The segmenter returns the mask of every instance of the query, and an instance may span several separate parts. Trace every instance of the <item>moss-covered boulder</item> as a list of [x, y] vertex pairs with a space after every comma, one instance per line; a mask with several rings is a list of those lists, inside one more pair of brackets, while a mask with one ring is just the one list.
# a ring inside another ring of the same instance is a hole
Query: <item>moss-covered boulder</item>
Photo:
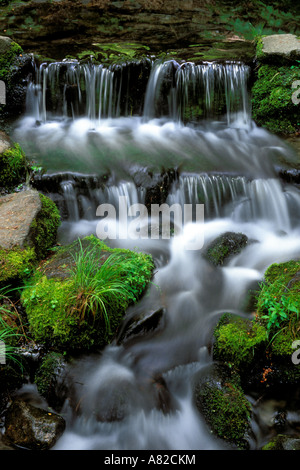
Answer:
[[300, 261], [293, 260], [285, 263], [274, 263], [265, 272], [264, 280], [259, 289], [255, 306], [256, 312], [255, 317], [247, 318], [227, 313], [221, 317], [214, 331], [213, 357], [217, 361], [228, 364], [239, 373], [244, 387], [256, 389], [282, 385], [291, 385], [299, 383], [300, 376], [299, 361], [300, 338], [299, 333], [300, 325], [299, 321], [300, 305], [299, 287], [300, 283]]
[[258, 68], [252, 90], [252, 114], [253, 118], [258, 125], [264, 127], [273, 133], [281, 135], [287, 135], [294, 134], [300, 129], [299, 112], [299, 104], [297, 97], [297, 87], [299, 90], [300, 71], [299, 60], [297, 60], [297, 55], [300, 51], [299, 46], [300, 42], [294, 35], [291, 40], [294, 45], [289, 48], [285, 46], [284, 37], [293, 35], [278, 35], [276, 39], [274, 35], [257, 40], [257, 50]]
[[50, 406], [57, 411], [60, 411], [64, 403], [68, 396], [67, 369], [66, 361], [63, 355], [53, 351], [51, 351], [45, 355], [35, 373], [34, 382], [40, 395], [44, 397], [49, 405]]
[[221, 266], [230, 260], [232, 256], [236, 255], [242, 251], [242, 249], [246, 247], [248, 243], [248, 237], [241, 233], [227, 232], [222, 234], [210, 243], [206, 249], [204, 255], [207, 260], [211, 263], [216, 266]]
[[151, 278], [154, 265], [151, 255], [120, 249], [111, 249], [93, 235], [61, 248], [48, 260], [40, 265], [32, 280], [31, 285], [23, 291], [22, 301], [27, 313], [30, 330], [35, 340], [56, 348], [70, 351], [81, 350], [88, 350], [106, 345], [114, 336], [120, 324], [128, 306], [139, 299], [144, 292]]
[[11, 249], [0, 249], [0, 261], [1, 265], [0, 276], [0, 285], [10, 284], [18, 281], [26, 277], [31, 271], [33, 267], [36, 263], [36, 256], [34, 248], [24, 248], [16, 247]]
[[268, 341], [268, 336], [266, 328], [253, 320], [241, 317], [237, 315], [227, 313], [222, 316], [217, 325], [214, 332], [215, 344], [214, 342], [213, 355], [215, 360], [229, 363], [235, 366], [237, 370], [243, 370], [251, 368], [253, 364], [261, 354], [265, 352]]
[[0, 115], [4, 116], [11, 115], [19, 115], [24, 111], [26, 99], [26, 81], [29, 73], [33, 71], [32, 57], [28, 54], [24, 54], [22, 47], [16, 42], [5, 36], [0, 36], [0, 80], [4, 82], [5, 86], [5, 103], [0, 103]]
[[[271, 340], [270, 347], [270, 351], [273, 357], [278, 361], [282, 361], [292, 366], [292, 355], [295, 350], [292, 343], [300, 339], [299, 333], [300, 323], [299, 315], [300, 313], [300, 261], [296, 260], [292, 260], [284, 263], [273, 263], [266, 271], [264, 277], [264, 282], [261, 287], [257, 302], [257, 312], [258, 320], [264, 324], [269, 332], [269, 336]], [[297, 369], [294, 365], [293, 369]]]
[[205, 375], [195, 380], [194, 397], [196, 406], [207, 422], [216, 436], [242, 449], [248, 448], [248, 443], [247, 439], [250, 428], [251, 405], [247, 399], [241, 386], [239, 377], [234, 371], [223, 365], [215, 365], [208, 375]]
[[22, 149], [18, 143], [17, 143], [12, 146], [4, 150], [0, 155], [0, 187], [4, 188], [7, 190], [20, 184], [25, 181], [27, 169], [27, 164], [25, 155]]

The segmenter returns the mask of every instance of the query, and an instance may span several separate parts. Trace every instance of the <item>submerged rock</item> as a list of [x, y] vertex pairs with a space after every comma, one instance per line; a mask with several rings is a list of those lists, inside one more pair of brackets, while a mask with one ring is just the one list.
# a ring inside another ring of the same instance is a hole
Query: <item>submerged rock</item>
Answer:
[[243, 248], [247, 246], [248, 240], [247, 236], [243, 234], [239, 233], [230, 232], [226, 232], [218, 237], [212, 242], [210, 243], [205, 252], [204, 255], [206, 259], [216, 266], [222, 266], [226, 262], [234, 255], [240, 253]]
[[163, 323], [163, 319], [165, 312], [165, 308], [161, 308], [148, 312], [143, 312], [140, 314], [135, 315], [126, 322], [121, 332], [118, 339], [118, 343], [123, 345], [147, 336], [147, 337], [151, 334], [156, 334], [161, 328]]
[[6, 413], [5, 426], [5, 432], [4, 437], [7, 442], [15, 446], [26, 448], [32, 450], [40, 449], [45, 450], [52, 448], [65, 429], [65, 421], [61, 416], [34, 406], [19, 399], [13, 402]]
[[66, 362], [62, 354], [54, 352], [49, 352], [43, 359], [35, 374], [34, 381], [37, 386], [38, 393], [46, 399], [48, 404], [56, 411], [60, 411], [68, 395], [68, 374]]

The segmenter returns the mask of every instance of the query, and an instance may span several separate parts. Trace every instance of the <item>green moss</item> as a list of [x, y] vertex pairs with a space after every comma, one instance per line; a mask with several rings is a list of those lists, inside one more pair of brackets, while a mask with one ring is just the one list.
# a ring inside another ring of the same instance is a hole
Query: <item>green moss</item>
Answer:
[[113, 64], [127, 62], [125, 61], [139, 60], [146, 57], [149, 50], [148, 46], [143, 45], [132, 42], [126, 42], [124, 43], [108, 43], [104, 44], [98, 43], [93, 44], [94, 48], [93, 50], [86, 50], [78, 53], [78, 58], [81, 60], [90, 59], [91, 56], [97, 61], [101, 63], [106, 63]]
[[293, 82], [300, 79], [300, 69], [299, 65], [283, 66], [278, 66], [266, 64], [261, 66], [258, 71], [257, 78], [252, 89], [252, 110], [253, 118], [257, 124], [265, 127], [272, 132], [280, 134], [290, 134], [295, 132], [300, 126], [299, 112], [298, 105], [293, 103], [292, 96], [295, 90], [292, 87]]
[[11, 67], [18, 56], [23, 53], [23, 51], [20, 45], [13, 41], [12, 42], [9, 49], [5, 53], [0, 55], [0, 80], [2, 80], [8, 84], [9, 84]]
[[41, 259], [49, 254], [49, 249], [55, 244], [57, 235], [57, 230], [59, 226], [61, 221], [60, 216], [58, 209], [53, 201], [49, 198], [41, 194], [40, 195], [41, 203], [42, 205], [41, 210], [36, 218], [32, 223], [31, 228], [32, 238], [34, 241], [35, 247], [35, 251], [38, 258]]
[[247, 245], [248, 239], [244, 234], [238, 233], [226, 232], [215, 239], [208, 247], [204, 255], [210, 262], [216, 266], [221, 266], [232, 256], [240, 253], [243, 248]]
[[55, 388], [60, 377], [61, 371], [64, 365], [64, 363], [62, 355], [56, 352], [49, 352], [43, 359], [42, 363], [38, 368], [35, 374], [34, 381], [40, 394], [47, 399], [52, 394], [53, 388]]
[[272, 284], [277, 281], [282, 284], [282, 287], [287, 285], [300, 269], [300, 261], [292, 260], [287, 262], [281, 263], [274, 263], [268, 267], [264, 274], [264, 279], [267, 284]]
[[127, 285], [129, 294], [125, 297], [122, 292], [115, 296], [111, 297], [111, 301], [107, 307], [107, 313], [109, 320], [110, 328], [109, 330], [101, 311], [94, 311], [92, 315], [81, 316], [77, 314], [81, 303], [85, 302], [87, 292], [80, 289], [77, 285], [71, 268], [74, 261], [72, 254], [78, 247], [78, 241], [68, 247], [64, 247], [55, 254], [52, 259], [42, 265], [33, 278], [30, 287], [26, 288], [22, 295], [22, 302], [25, 307], [31, 331], [36, 341], [52, 345], [59, 349], [72, 350], [86, 350], [96, 347], [101, 347], [110, 342], [114, 335], [120, 323], [129, 304], [136, 301], [142, 295], [152, 276], [153, 264], [151, 256], [141, 253], [137, 253], [126, 250], [109, 249], [103, 242], [92, 236], [87, 238], [82, 241], [96, 248], [95, 255], [100, 263], [101, 256], [107, 258], [111, 254], [121, 254], [119, 264], [115, 266], [119, 274], [119, 281]]
[[236, 378], [229, 375], [225, 377], [222, 375], [215, 377], [212, 376], [200, 382], [196, 387], [196, 404], [198, 408], [203, 414], [208, 424], [217, 436], [236, 445], [240, 448], [246, 448], [246, 437], [250, 427], [251, 406], [246, 398], [238, 380]]
[[274, 355], [284, 357], [288, 357], [289, 361], [293, 352], [292, 343], [300, 337], [298, 333], [300, 326], [299, 316], [300, 312], [300, 261], [294, 260], [284, 263], [274, 263], [265, 271], [265, 281], [260, 290], [257, 301], [257, 310], [258, 320], [266, 325], [269, 332], [271, 343], [271, 350]]
[[261, 349], [265, 349], [266, 347], [268, 337], [266, 328], [263, 326], [258, 324], [251, 320], [246, 319], [229, 314], [224, 314], [221, 318], [215, 330], [214, 334], [216, 341], [214, 347], [214, 358], [218, 360], [222, 360], [226, 362], [234, 364], [237, 368], [251, 364]]
[[0, 186], [4, 187], [8, 189], [18, 184], [23, 181], [26, 175], [26, 160], [25, 155], [22, 149], [17, 142], [15, 145], [4, 152], [0, 156]]
[[0, 274], [0, 284], [10, 283], [10, 282], [19, 280], [25, 278], [31, 271], [33, 266], [36, 261], [36, 257], [35, 253], [34, 248], [21, 249], [20, 246], [12, 249], [0, 249], [0, 263], [1, 267]]

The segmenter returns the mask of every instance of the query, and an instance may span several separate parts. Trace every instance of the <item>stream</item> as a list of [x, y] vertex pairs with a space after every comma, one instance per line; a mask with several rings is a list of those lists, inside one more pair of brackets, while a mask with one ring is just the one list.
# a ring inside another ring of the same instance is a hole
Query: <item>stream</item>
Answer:
[[[300, 190], [278, 177], [279, 169], [292, 165], [298, 159], [284, 141], [255, 125], [251, 118], [249, 87], [250, 68], [240, 63], [208, 63], [200, 64], [153, 61], [144, 92], [130, 88], [129, 72], [126, 66], [110, 67], [64, 61], [36, 66], [36, 73], [28, 87], [27, 111], [15, 125], [15, 138], [29, 155], [47, 170], [43, 178], [48, 182], [48, 195], [63, 207], [63, 221], [59, 231], [59, 242], [64, 244], [89, 234], [96, 234], [99, 220], [96, 216], [97, 206], [106, 203], [116, 206], [120, 197], [126, 197], [128, 205], [145, 203], [145, 182], [163, 170], [175, 168], [179, 175], [170, 184], [166, 200], [168, 205], [204, 204], [204, 220], [184, 225], [170, 238], [132, 237], [123, 217], [108, 222], [118, 226], [123, 237], [105, 240], [109, 245], [145, 251], [152, 254], [156, 267], [153, 282], [142, 300], [128, 310], [123, 327], [135, 313], [165, 309], [158, 333], [125, 344], [115, 341], [99, 353], [78, 359], [71, 372], [81, 413], [76, 416], [67, 402], [63, 410], [67, 423], [66, 430], [53, 449], [60, 450], [168, 450], [216, 450], [229, 448], [224, 442], [214, 437], [193, 403], [192, 384], [194, 376], [208, 371], [213, 362], [209, 348], [213, 329], [223, 312], [235, 312], [250, 318], [252, 314], [244, 308], [248, 290], [262, 280], [266, 269], [271, 263], [287, 261], [300, 256]], [[186, 249], [190, 240], [200, 233], [206, 246], [219, 235], [227, 231], [241, 232], [253, 241], [225, 267], [214, 270], [203, 257], [203, 249]], [[272, 422], [282, 398], [270, 398], [255, 405], [255, 397], [248, 397], [253, 405], [252, 434], [249, 438], [249, 449], [259, 449], [273, 433]], [[114, 409], [117, 402], [116, 419], [110, 422], [98, 419], [108, 410]], [[110, 172], [105, 188], [98, 181]], [[124, 402], [118, 403], [118, 391], [124, 392]], [[146, 216], [143, 221], [146, 227], [150, 222]]]

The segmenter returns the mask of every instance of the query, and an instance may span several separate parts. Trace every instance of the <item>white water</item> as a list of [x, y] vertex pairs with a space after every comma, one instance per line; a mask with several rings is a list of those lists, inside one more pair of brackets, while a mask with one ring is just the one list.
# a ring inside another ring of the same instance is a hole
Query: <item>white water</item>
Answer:
[[[162, 168], [180, 168], [182, 173], [169, 192], [167, 203], [205, 203], [205, 223], [187, 225], [170, 240], [109, 240], [111, 245], [152, 252], [157, 267], [153, 282], [143, 300], [128, 312], [128, 319], [136, 312], [149, 312], [161, 307], [165, 309], [162, 328], [158, 335], [143, 338], [130, 345], [110, 345], [99, 355], [80, 359], [71, 371], [76, 386], [74, 400], [81, 413], [74, 417], [68, 402], [65, 407], [68, 427], [55, 449], [226, 449], [224, 443], [214, 438], [196, 409], [192, 399], [192, 380], [195, 374], [208, 370], [212, 363], [208, 348], [213, 327], [223, 312], [230, 311], [250, 316], [244, 305], [247, 290], [263, 278], [265, 269], [272, 263], [300, 257], [300, 194], [298, 188], [282, 183], [276, 176], [275, 165], [296, 158], [280, 139], [257, 127], [251, 120], [246, 84], [248, 71], [236, 65], [227, 68], [209, 65], [197, 68], [192, 64], [180, 67], [173, 63], [155, 65], [149, 80], [142, 116], [119, 116], [119, 88], [113, 84], [113, 72], [99, 68], [91, 71], [84, 67], [85, 83], [91, 85], [83, 117], [74, 114], [75, 104], [81, 103], [80, 87], [76, 87], [77, 98], [73, 101], [72, 116], [66, 117], [67, 103], [64, 93], [60, 115], [49, 114], [46, 101], [47, 78], [55, 86], [60, 65], [44, 70], [29, 91], [31, 112], [20, 121], [15, 137], [41, 164], [46, 166], [49, 174], [63, 171], [102, 175], [109, 169], [117, 181], [104, 190], [99, 187], [82, 196], [72, 180], [62, 182], [62, 190], [68, 209], [68, 219], [63, 222], [60, 232], [61, 242], [96, 232], [97, 220], [95, 216], [97, 205], [106, 202], [114, 204], [120, 195], [127, 195], [130, 204], [144, 201], [145, 192], [135, 186], [131, 177], [135, 171], [145, 168], [155, 171]], [[205, 245], [225, 231], [242, 232], [253, 241], [224, 268], [215, 269], [204, 260], [202, 250], [186, 251], [184, 242], [197, 231], [204, 232]], [[185, 125], [181, 118], [190, 98], [199, 97], [198, 87], [204, 92], [205, 111], [210, 119]], [[156, 115], [166, 76], [175, 68], [174, 83], [168, 93], [168, 111], [166, 116]], [[216, 82], [226, 90], [226, 111], [224, 119], [215, 118], [213, 110], [216, 98]], [[120, 420], [112, 422], [102, 422], [106, 410], [114, 410], [116, 404]], [[78, 83], [79, 75], [71, 66], [68, 76], [69, 83]], [[124, 397], [124, 403], [117, 397], [119, 389]], [[256, 433], [250, 445], [255, 449]], [[104, 104], [97, 101], [96, 96], [104, 98]], [[101, 94], [94, 93], [96, 82]], [[166, 386], [159, 388], [161, 378]]]

